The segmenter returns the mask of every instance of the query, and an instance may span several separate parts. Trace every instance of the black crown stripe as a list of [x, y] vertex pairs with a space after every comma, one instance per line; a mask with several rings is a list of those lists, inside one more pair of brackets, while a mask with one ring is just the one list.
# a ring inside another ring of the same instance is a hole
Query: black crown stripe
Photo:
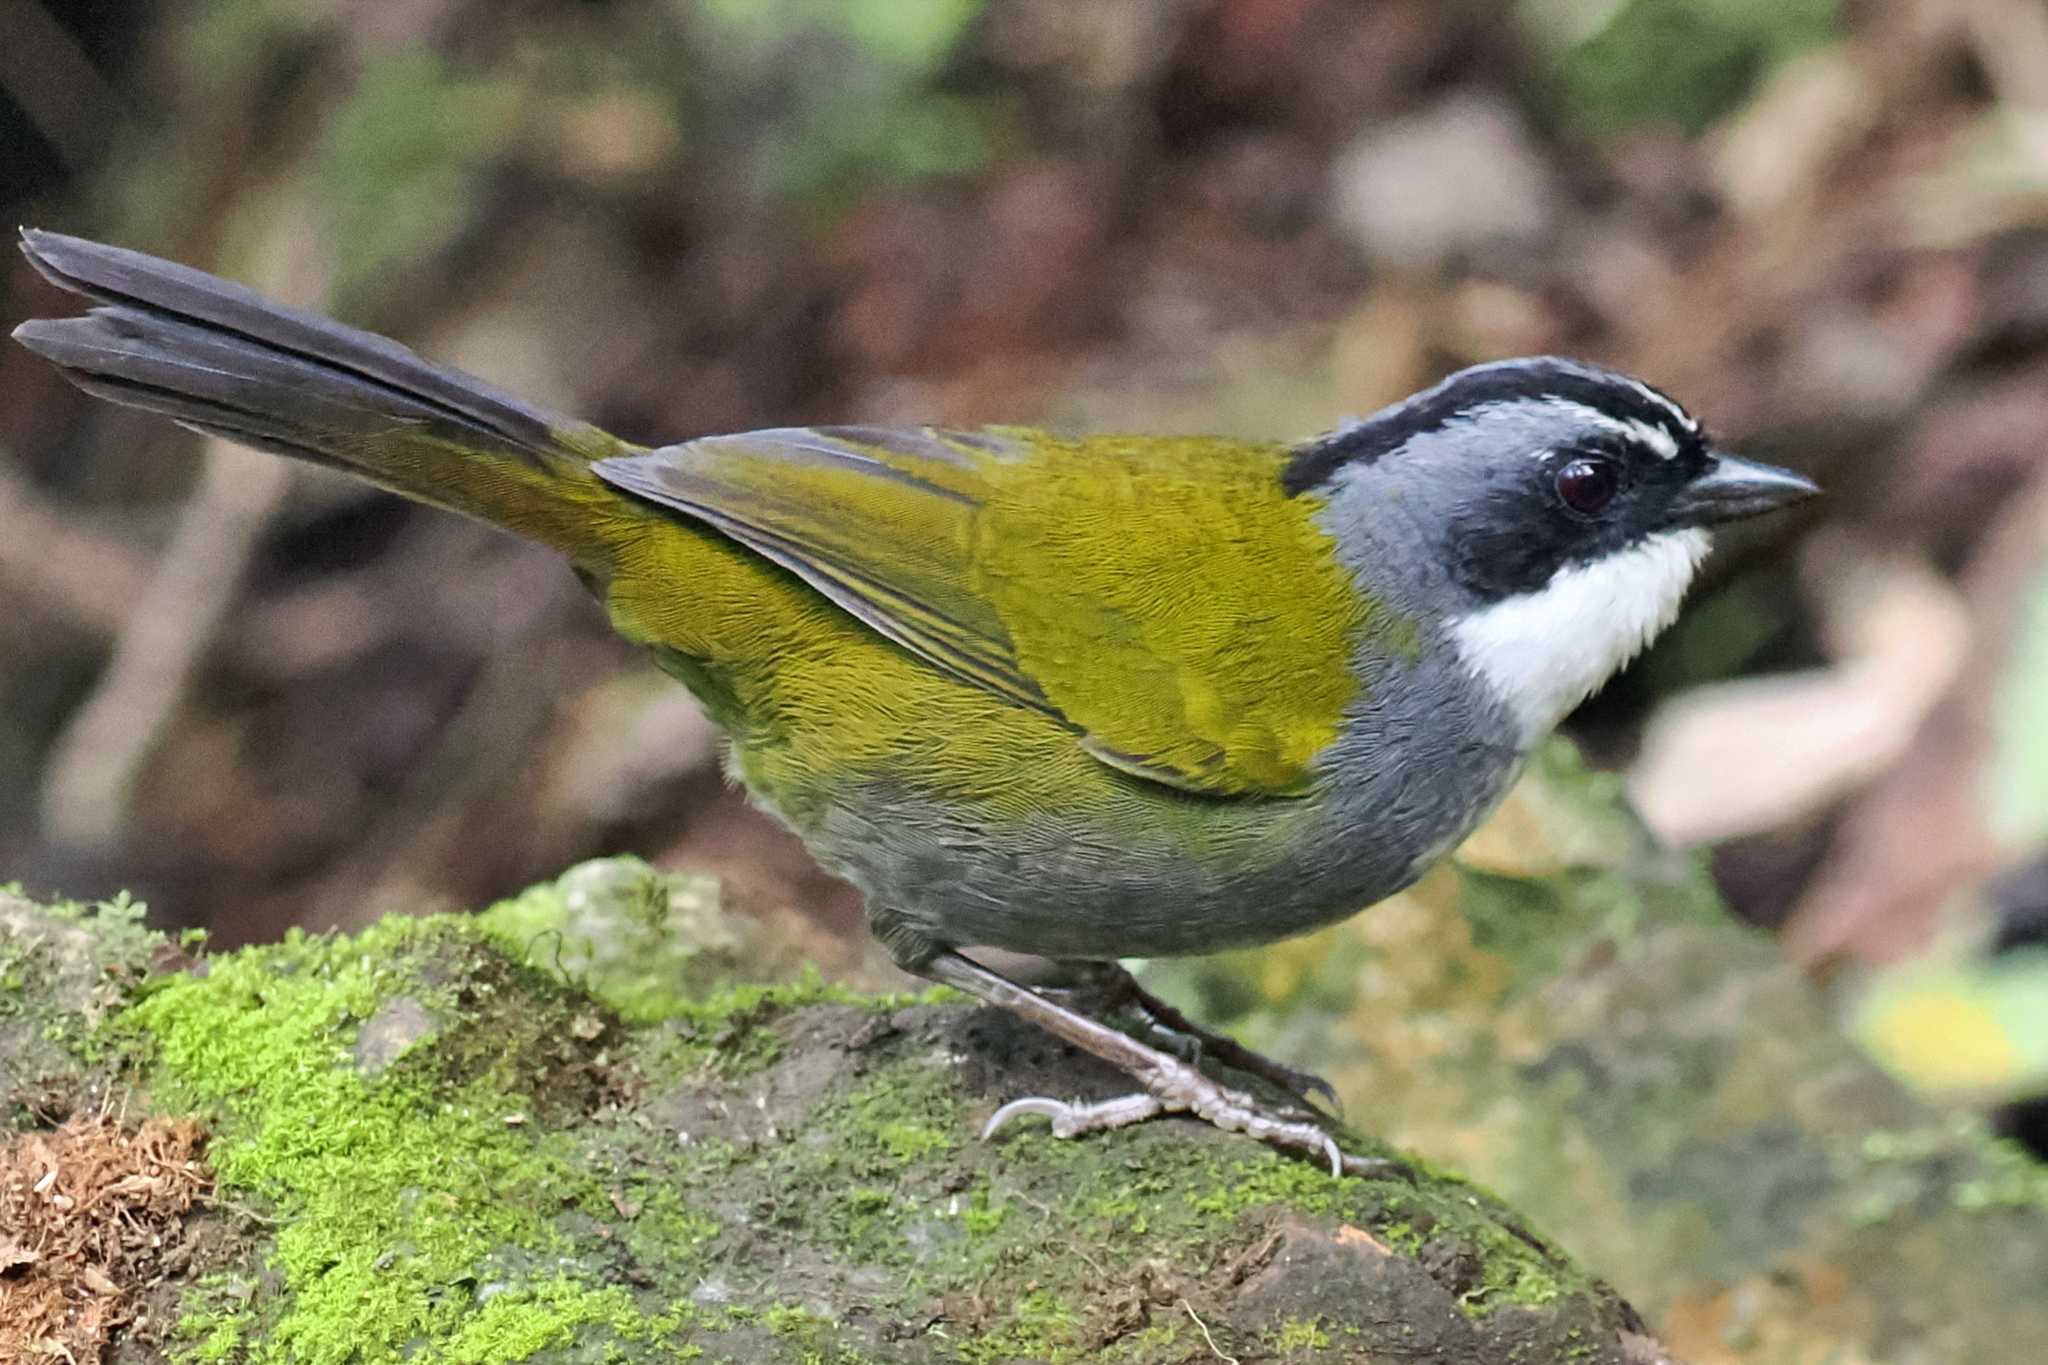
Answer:
[[1458, 372], [1435, 387], [1299, 447], [1282, 474], [1282, 486], [1290, 497], [1318, 488], [1348, 464], [1374, 462], [1421, 435], [1438, 430], [1460, 416], [1486, 406], [1548, 400], [1577, 403], [1623, 422], [1640, 422], [1666, 430], [1683, 450], [1700, 442], [1700, 435], [1681, 408], [1623, 375], [1574, 362], [1543, 358], [1484, 365]]

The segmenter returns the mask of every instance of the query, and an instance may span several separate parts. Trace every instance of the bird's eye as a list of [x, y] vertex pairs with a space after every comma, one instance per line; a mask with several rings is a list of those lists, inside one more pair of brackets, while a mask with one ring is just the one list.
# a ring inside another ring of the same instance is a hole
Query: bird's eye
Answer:
[[1572, 511], [1589, 516], [1600, 512], [1612, 501], [1620, 487], [1620, 472], [1613, 460], [1580, 458], [1572, 460], [1556, 471], [1554, 486], [1561, 501]]

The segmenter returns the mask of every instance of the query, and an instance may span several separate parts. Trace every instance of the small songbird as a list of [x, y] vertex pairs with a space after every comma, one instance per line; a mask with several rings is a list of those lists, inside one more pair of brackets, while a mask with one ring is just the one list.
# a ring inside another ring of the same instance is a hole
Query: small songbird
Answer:
[[[1538, 740], [1671, 621], [1718, 525], [1815, 494], [1807, 478], [1720, 452], [1681, 406], [1644, 383], [1581, 361], [1536, 357], [1475, 366], [1382, 411], [1300, 444], [1125, 435], [1072, 439], [1021, 427], [784, 427], [645, 448], [535, 406], [385, 340], [149, 255], [34, 230], [21, 246], [43, 276], [96, 302], [84, 316], [24, 323], [13, 335], [91, 394], [477, 517], [561, 550], [625, 635], [692, 691], [727, 735], [729, 771], [829, 868], [861, 889], [871, 927], [902, 968], [1018, 1014], [1130, 1074], [1136, 1094], [1091, 1104], [1020, 1098], [990, 1120], [1040, 1113], [1062, 1137], [1179, 1111], [1356, 1169], [1305, 1107], [1270, 1104], [1205, 1074], [1199, 1056], [1261, 1075], [1303, 1099], [1322, 1083], [1203, 1031], [1130, 981], [1117, 959], [1206, 953], [1294, 936], [1344, 918], [1410, 884], [1494, 809]], [[989, 946], [1056, 960], [1097, 989], [1068, 997], [1001, 976], [962, 951]], [[1145, 1020], [1147, 1042], [1103, 1022], [1105, 992]]]

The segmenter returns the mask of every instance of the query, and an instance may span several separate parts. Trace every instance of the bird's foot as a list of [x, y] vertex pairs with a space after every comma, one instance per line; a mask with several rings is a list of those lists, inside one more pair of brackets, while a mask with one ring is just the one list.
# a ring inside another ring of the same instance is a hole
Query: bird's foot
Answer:
[[1326, 1160], [1334, 1174], [1405, 1176], [1408, 1169], [1395, 1160], [1349, 1156], [1315, 1121], [1315, 1112], [1266, 1106], [1249, 1094], [1220, 1085], [1183, 1058], [1150, 1046], [953, 953], [945, 952], [921, 966], [926, 974], [989, 1004], [1004, 1008], [1126, 1072], [1143, 1086], [1142, 1092], [1092, 1103], [1067, 1102], [1040, 1097], [1015, 1100], [1001, 1107], [984, 1128], [985, 1139], [1019, 1116], [1036, 1115], [1050, 1119], [1056, 1136], [1069, 1137], [1127, 1126], [1166, 1114], [1189, 1113], [1227, 1131], [1242, 1133], [1274, 1146]]
[[1261, 1106], [1252, 1096], [1222, 1086], [1183, 1063], [1184, 1073], [1158, 1077], [1161, 1092], [1138, 1092], [1091, 1103], [1063, 1101], [1044, 1097], [1019, 1098], [1002, 1105], [983, 1127], [982, 1138], [987, 1141], [1014, 1119], [1030, 1116], [1047, 1117], [1055, 1137], [1070, 1138], [1123, 1127], [1167, 1114], [1190, 1113], [1223, 1130], [1242, 1133], [1274, 1146], [1305, 1153], [1328, 1162], [1332, 1175], [1380, 1176], [1406, 1173], [1401, 1163], [1389, 1159], [1361, 1157], [1345, 1153], [1334, 1138], [1310, 1120]]
[[1112, 1008], [1128, 1007], [1137, 1013], [1150, 1031], [1185, 1060], [1197, 1066], [1204, 1055], [1234, 1070], [1263, 1079], [1311, 1109], [1318, 1098], [1337, 1116], [1342, 1118], [1342, 1104], [1334, 1087], [1322, 1077], [1268, 1057], [1227, 1036], [1204, 1027], [1144, 988], [1126, 968], [1116, 962], [1078, 962], [1067, 964], [1076, 975], [1082, 988], [1099, 995]]

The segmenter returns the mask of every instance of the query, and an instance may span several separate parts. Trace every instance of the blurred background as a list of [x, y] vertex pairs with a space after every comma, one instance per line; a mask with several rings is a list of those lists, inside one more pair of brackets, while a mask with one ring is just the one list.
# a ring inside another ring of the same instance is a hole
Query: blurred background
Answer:
[[[1815, 475], [1830, 495], [1810, 512], [1726, 536], [1683, 623], [1572, 722], [1572, 733], [1667, 845], [1706, 850], [1724, 896], [1817, 979], [1884, 970], [1872, 1037], [1953, 1064], [1953, 1036], [1896, 1021], [1995, 1018], [1997, 1038], [1939, 1077], [1980, 1098], [2022, 1099], [2048, 1052], [2048, 630], [2048, 9], [2035, 0], [74, 0], [70, 0], [0, 4], [0, 216], [169, 254], [374, 329], [642, 441], [798, 422], [1038, 422], [1073, 428], [1309, 435], [1481, 358], [1562, 350], [1637, 371], [1679, 396], [1732, 447]], [[854, 899], [720, 781], [715, 740], [686, 695], [623, 644], [552, 555], [459, 520], [88, 401], [25, 351], [3, 346], [0, 381], [0, 877], [89, 899], [124, 889], [224, 946], [411, 909], [481, 905], [601, 851], [717, 873], [727, 902], [837, 973], [875, 974]], [[14, 259], [0, 266], [0, 322], [73, 307]]]

